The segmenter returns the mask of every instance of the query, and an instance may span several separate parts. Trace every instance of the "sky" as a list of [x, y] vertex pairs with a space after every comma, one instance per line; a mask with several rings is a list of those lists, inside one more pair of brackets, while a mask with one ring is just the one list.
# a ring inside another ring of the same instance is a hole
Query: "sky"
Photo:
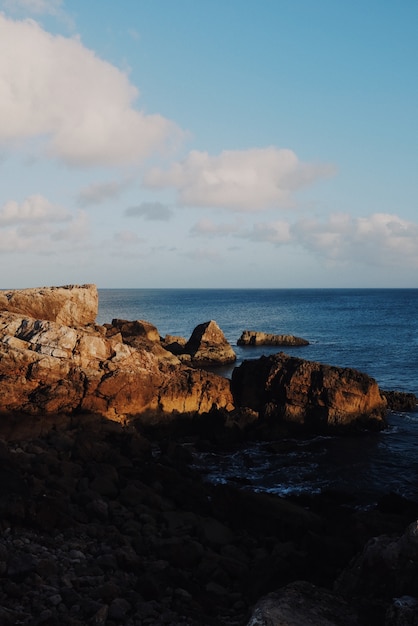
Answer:
[[94, 283], [100, 288], [193, 288], [418, 287], [418, 1], [412, 0], [126, 0], [0, 0], [0, 289]]

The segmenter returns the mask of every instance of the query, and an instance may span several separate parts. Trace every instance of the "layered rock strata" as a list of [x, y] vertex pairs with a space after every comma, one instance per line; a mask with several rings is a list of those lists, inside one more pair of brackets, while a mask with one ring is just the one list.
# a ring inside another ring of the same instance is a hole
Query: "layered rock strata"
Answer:
[[91, 283], [83, 285], [70, 285], [58, 287], [49, 287], [25, 289], [21, 290], [0, 291], [0, 311], [7, 311], [38, 319], [53, 321], [65, 325], [73, 326], [93, 323], [96, 319], [98, 311], [98, 294], [97, 287]]
[[42, 416], [61, 413], [88, 412], [121, 421], [141, 415], [146, 420], [163, 419], [165, 415], [209, 412], [212, 408], [232, 408], [232, 398], [228, 381], [214, 374], [182, 366], [176, 358], [156, 343], [150, 342], [141, 350], [120, 341], [120, 337], [107, 337], [105, 328], [99, 326], [71, 327], [49, 321], [25, 317], [15, 313], [1, 312], [0, 317], [0, 413]]

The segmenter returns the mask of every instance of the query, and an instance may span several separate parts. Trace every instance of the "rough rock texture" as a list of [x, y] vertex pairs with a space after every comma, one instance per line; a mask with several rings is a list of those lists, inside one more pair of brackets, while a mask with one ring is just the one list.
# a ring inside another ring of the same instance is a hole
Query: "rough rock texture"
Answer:
[[155, 352], [150, 349], [137, 349], [119, 341], [117, 336], [108, 338], [104, 328], [99, 326], [73, 328], [49, 321], [34, 319], [3, 311], [0, 315], [0, 375], [1, 381], [0, 414], [26, 414], [39, 416], [86, 411], [117, 420], [140, 416], [150, 420], [158, 420], [173, 413], [203, 413], [215, 408], [232, 407], [232, 398], [228, 380], [210, 373], [185, 367], [179, 364], [176, 358], [157, 343]]
[[[324, 615], [324, 625], [343, 614], [341, 601], [333, 603], [325, 591], [315, 590], [311, 585], [331, 589], [336, 577], [371, 538], [389, 526], [398, 537], [415, 516], [404, 511], [400, 500], [389, 514], [378, 510], [354, 511], [343, 502], [332, 504], [328, 497], [312, 497], [307, 506], [260, 493], [253, 493], [223, 485], [209, 485], [187, 466], [192, 461], [188, 448], [172, 439], [148, 441], [132, 427], [82, 415], [67, 428], [52, 430], [43, 437], [0, 444], [0, 624], [7, 626], [243, 626], [251, 616], [251, 608], [263, 596], [302, 579], [309, 583], [292, 585], [293, 593], [279, 591], [280, 596], [302, 601], [304, 606], [312, 608], [312, 615]], [[372, 581], [366, 581], [365, 605], [361, 604], [361, 626], [395, 626], [395, 621], [385, 622], [384, 614], [394, 603], [391, 597], [375, 610]], [[327, 601], [328, 614], [312, 600]], [[300, 616], [300, 606], [293, 602], [289, 609]], [[406, 573], [413, 574], [414, 551]], [[393, 574], [388, 574], [395, 593], [397, 583]], [[347, 602], [356, 610], [354, 599], [347, 597]], [[415, 624], [397, 621], [396, 626]], [[364, 579], [361, 571], [357, 589]], [[388, 580], [387, 595], [392, 594]], [[310, 624], [309, 614], [303, 626]]]
[[418, 521], [413, 521], [401, 536], [385, 535], [375, 537], [368, 542], [364, 549], [338, 579], [335, 586], [336, 590], [346, 597], [367, 599], [369, 597], [387, 601], [395, 597], [401, 597], [410, 596], [418, 598]]
[[233, 363], [236, 359], [236, 354], [226, 339], [224, 334], [215, 321], [211, 320], [196, 327], [193, 332], [185, 347], [185, 352], [190, 354], [193, 364], [201, 365], [222, 364]]
[[358, 424], [364, 427], [382, 428], [385, 424], [386, 400], [381, 395], [376, 381], [367, 375], [352, 369], [335, 367], [292, 357], [283, 353], [279, 353], [268, 357], [245, 361], [233, 371], [231, 384], [236, 406], [246, 406], [258, 412], [264, 423], [273, 428], [283, 422], [300, 425], [318, 432], [330, 428], [340, 428]]
[[149, 322], [142, 320], [130, 321], [118, 319], [113, 319], [111, 324], [105, 324], [106, 332], [106, 337], [117, 339], [127, 345], [139, 350], [146, 350], [161, 358], [165, 361], [169, 361], [176, 365], [181, 362], [176, 358], [170, 356], [172, 353], [164, 348], [161, 343], [161, 339], [157, 328]]
[[175, 355], [180, 355], [184, 354], [184, 352], [187, 341], [184, 337], [171, 335], [165, 335], [165, 337], [161, 339], [161, 345], [167, 350], [171, 352]]
[[270, 334], [258, 331], [254, 331], [244, 330], [236, 345], [253, 346], [259, 345], [282, 346], [296, 346], [294, 347], [310, 345], [308, 340], [291, 335], [282, 335]]
[[356, 614], [343, 599], [333, 594], [328, 590], [320, 588], [303, 581], [298, 581], [288, 585], [279, 591], [268, 595], [260, 600], [254, 609], [247, 626], [308, 626], [355, 626], [359, 626], [359, 622]]
[[98, 312], [98, 294], [96, 286], [91, 284], [84, 285], [71, 285], [59, 287], [49, 287], [7, 291], [0, 291], [0, 311], [8, 311], [35, 318], [52, 321], [69, 326], [86, 325], [94, 322]]

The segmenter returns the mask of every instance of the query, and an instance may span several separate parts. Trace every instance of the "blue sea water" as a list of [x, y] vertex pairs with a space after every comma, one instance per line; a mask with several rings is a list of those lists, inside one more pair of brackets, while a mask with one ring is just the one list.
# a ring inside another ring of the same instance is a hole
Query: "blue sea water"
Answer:
[[[418, 289], [104, 289], [99, 291], [99, 323], [109, 322], [114, 318], [147, 320], [157, 327], [161, 336], [166, 334], [179, 335], [188, 338], [197, 324], [215, 319], [236, 352], [238, 365], [242, 360], [276, 352], [278, 348], [237, 346], [237, 341], [244, 330], [256, 330], [277, 334], [290, 334], [306, 338], [310, 343], [306, 347], [286, 348], [284, 352], [319, 362], [358, 369], [375, 378], [382, 389], [418, 393]], [[391, 491], [418, 501], [418, 412], [389, 414], [389, 427], [385, 432], [358, 438], [323, 438], [298, 442], [293, 453], [273, 453], [266, 442], [223, 454], [209, 454], [200, 456], [196, 463], [210, 480], [244, 482], [254, 488], [284, 495], [320, 491], [330, 488], [361, 493], [369, 500]], [[220, 374], [230, 376], [233, 367], [218, 369]]]

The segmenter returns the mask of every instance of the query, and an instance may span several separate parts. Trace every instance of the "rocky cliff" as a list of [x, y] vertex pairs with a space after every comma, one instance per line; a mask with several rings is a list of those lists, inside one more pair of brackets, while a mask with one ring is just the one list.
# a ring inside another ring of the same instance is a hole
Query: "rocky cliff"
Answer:
[[121, 421], [139, 416], [149, 422], [175, 414], [196, 414], [208, 412], [213, 408], [232, 408], [232, 398], [228, 381], [214, 374], [186, 367], [157, 343], [147, 341], [141, 348], [125, 344], [118, 335], [107, 337], [106, 328], [99, 326], [71, 327], [55, 322], [32, 318], [9, 312], [0, 312], [0, 413], [15, 417], [2, 422], [10, 426], [18, 415], [30, 415], [45, 420], [48, 416], [86, 412]]
[[90, 284], [84, 285], [71, 285], [59, 287], [50, 287], [5, 291], [0, 291], [0, 310], [12, 312], [38, 319], [54, 321], [60, 324], [72, 326], [93, 323], [96, 318], [98, 310], [98, 297], [97, 286]]

